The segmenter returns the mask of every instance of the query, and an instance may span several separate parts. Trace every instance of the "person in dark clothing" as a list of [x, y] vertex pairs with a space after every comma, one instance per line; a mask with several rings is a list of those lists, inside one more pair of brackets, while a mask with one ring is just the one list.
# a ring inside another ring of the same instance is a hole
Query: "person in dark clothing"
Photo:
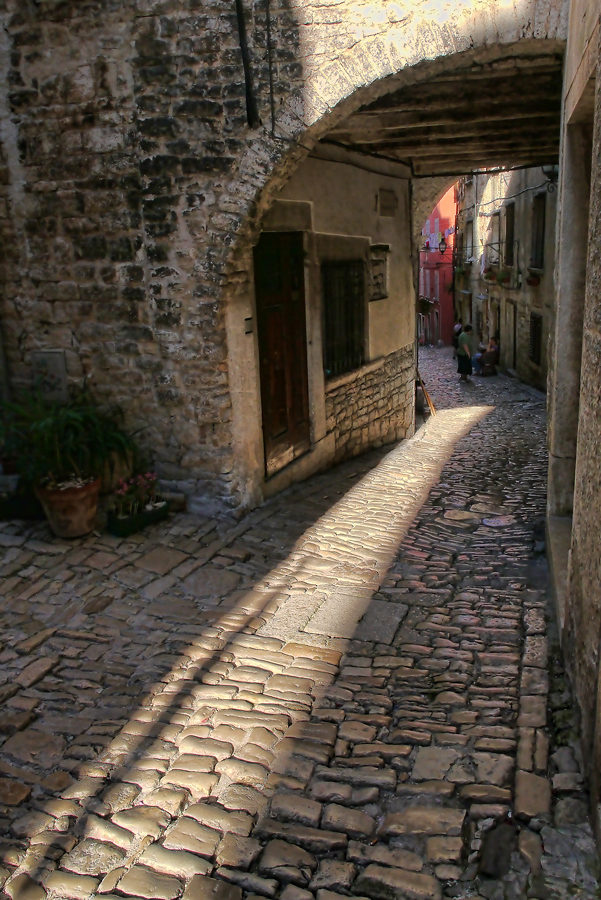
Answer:
[[457, 352], [458, 368], [457, 370], [460, 375], [460, 381], [468, 381], [472, 373], [472, 363], [471, 338], [472, 326], [467, 323], [459, 335]]
[[453, 359], [457, 358], [457, 351], [459, 334], [461, 333], [462, 329], [462, 323], [458, 322], [454, 327], [453, 332], [452, 342], [453, 350]]

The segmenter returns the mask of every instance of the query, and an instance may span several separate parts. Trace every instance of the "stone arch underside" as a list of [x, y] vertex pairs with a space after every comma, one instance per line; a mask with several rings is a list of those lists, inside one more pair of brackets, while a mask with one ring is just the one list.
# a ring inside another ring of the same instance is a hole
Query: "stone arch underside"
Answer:
[[[237, 251], [243, 248], [245, 232], [249, 229], [254, 240], [261, 219], [278, 191], [302, 160], [313, 150], [317, 143], [344, 130], [345, 122], [353, 119], [359, 112], [384, 101], [388, 95], [400, 95], [397, 105], [414, 90], [425, 85], [436, 86], [439, 80], [449, 76], [469, 75], [471, 69], [487, 72], [490, 81], [506, 81], [509, 74], [523, 66], [525, 71], [534, 72], [542, 59], [554, 59], [555, 87], [560, 86], [554, 98], [556, 141], [558, 147], [562, 58], [565, 47], [565, 31], [562, 14], [557, 32], [553, 28], [551, 36], [522, 36], [517, 41], [488, 43], [463, 49], [447, 49], [442, 56], [424, 56], [399, 70], [374, 76], [374, 80], [357, 85], [341, 78], [340, 71], [345, 67], [356, 70], [359, 60], [364, 61], [367, 53], [366, 48], [358, 45], [353, 55], [349, 52], [333, 64], [338, 90], [343, 83], [350, 93], [339, 96], [325, 93], [325, 72], [309, 83], [307, 90], [306, 115], [301, 119], [298, 92], [280, 111], [276, 119], [275, 139], [268, 133], [262, 134], [249, 146], [241, 160], [235, 179], [241, 185], [250, 179], [256, 190], [248, 209], [248, 218], [241, 228]], [[416, 176], [441, 179], [427, 191], [435, 197], [444, 184], [449, 185], [453, 178], [469, 170], [463, 164], [453, 173], [440, 173], [435, 170]], [[374, 143], [366, 139], [360, 148], [348, 141], [347, 149], [369, 152]], [[524, 100], [513, 95], [507, 98], [508, 109], [516, 109]], [[505, 165], [504, 151], [500, 150], [497, 165]], [[320, 106], [316, 101], [317, 84], [321, 85]], [[489, 159], [480, 164], [476, 159], [473, 168], [490, 164]], [[321, 98], [329, 95], [329, 102]], [[397, 161], [405, 162], [401, 155]]]

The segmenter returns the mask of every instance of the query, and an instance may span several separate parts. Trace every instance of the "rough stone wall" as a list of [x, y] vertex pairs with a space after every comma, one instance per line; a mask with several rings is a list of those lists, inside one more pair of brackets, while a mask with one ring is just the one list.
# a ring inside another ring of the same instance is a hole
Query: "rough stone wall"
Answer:
[[223, 136], [247, 128], [237, 46], [230, 16], [219, 28], [217, 9], [196, 9], [169, 17], [149, 14], [141, 5], [99, 3], [15, 4], [7, 15], [2, 58], [7, 108], [3, 121], [3, 142], [8, 160], [8, 191], [15, 239], [0, 276], [3, 284], [2, 324], [13, 388], [28, 388], [31, 383], [30, 353], [34, 349], [64, 348], [69, 378], [80, 383], [85, 375], [97, 394], [123, 404], [132, 429], [143, 427], [140, 440], [154, 456], [161, 475], [191, 493], [224, 503], [235, 491], [227, 480], [233, 469], [223, 312], [218, 301], [231, 222], [207, 235], [206, 210], [221, 179], [233, 168], [237, 142]]
[[601, 632], [601, 534], [599, 524], [601, 520], [601, 468], [599, 464], [599, 439], [601, 435], [601, 128], [601, 79], [597, 78], [595, 129], [593, 150], [587, 272], [582, 357], [580, 400], [572, 540], [568, 577], [568, 600], [565, 625], [567, 657], [571, 667], [582, 715], [583, 745], [594, 778], [593, 795], [598, 799], [601, 792], [599, 769], [601, 762], [601, 718], [598, 713], [601, 696], [599, 689]]
[[535, 0], [526, 13], [468, 0], [453, 5], [434, 22], [430, 11], [346, 1], [332, 7], [315, 0], [272, 3], [276, 135], [271, 135], [264, 0], [247, 3], [247, 24], [259, 110], [264, 125], [252, 132], [246, 124], [243, 75], [234, 8], [194, 0], [0, 0], [0, 121], [10, 215], [3, 228], [6, 250], [0, 274], [2, 324], [10, 380], [15, 388], [31, 385], [31, 352], [35, 349], [65, 349], [69, 378], [80, 383], [85, 376], [98, 394], [123, 404], [131, 427], [145, 426], [139, 438], [152, 454], [162, 478], [203, 499], [204, 507], [241, 504], [232, 440], [224, 304], [245, 276], [249, 251], [261, 214], [297, 163], [327, 129], [365, 101], [405, 83], [471, 62], [524, 53], [533, 53], [540, 38], [560, 42], [565, 38], [565, 1]]
[[358, 454], [370, 448], [395, 441], [411, 435], [414, 427], [414, 351], [411, 345], [389, 354], [381, 363], [369, 365], [355, 373], [340, 377], [332, 387], [326, 386], [326, 404], [327, 432], [335, 435], [335, 462]]

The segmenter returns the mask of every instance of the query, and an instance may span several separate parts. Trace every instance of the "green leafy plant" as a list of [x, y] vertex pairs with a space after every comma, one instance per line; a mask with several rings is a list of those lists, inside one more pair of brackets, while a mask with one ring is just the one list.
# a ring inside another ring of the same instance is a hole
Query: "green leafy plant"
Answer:
[[136, 451], [135, 441], [122, 428], [123, 415], [119, 407], [101, 408], [86, 390], [80, 391], [68, 402], [48, 401], [38, 389], [14, 401], [4, 403], [0, 408], [0, 441], [2, 455], [13, 458], [22, 479], [36, 486], [51, 488], [70, 482], [84, 483], [98, 477], [107, 464], [111, 470], [116, 459], [129, 460]]
[[497, 281], [499, 285], [505, 285], [509, 283], [511, 276], [510, 272], [505, 270], [501, 270], [497, 275]]
[[418, 310], [421, 314], [425, 315], [429, 315], [434, 305], [432, 301], [426, 297], [420, 296], [418, 299]]

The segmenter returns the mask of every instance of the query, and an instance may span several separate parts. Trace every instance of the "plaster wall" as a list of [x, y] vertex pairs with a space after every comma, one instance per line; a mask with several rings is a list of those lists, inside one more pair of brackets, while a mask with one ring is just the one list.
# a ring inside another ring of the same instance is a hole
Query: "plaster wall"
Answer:
[[[285, 486], [344, 457], [413, 433], [413, 341], [415, 326], [415, 306], [412, 276], [409, 181], [403, 165], [355, 163], [313, 157], [305, 160], [284, 187], [263, 220], [264, 231], [302, 231], [305, 235], [305, 284], [311, 437], [312, 450], [271, 478], [266, 480], [263, 447], [258, 346], [254, 327], [255, 305], [251, 257], [247, 277], [241, 278], [229, 301], [226, 318], [229, 350], [231, 356], [230, 379], [235, 447], [244, 461], [243, 490], [249, 506]], [[388, 244], [388, 297], [366, 303], [366, 365], [327, 382], [324, 375], [322, 344], [322, 295], [321, 264], [326, 261], [362, 259], [369, 273], [372, 244]], [[379, 190], [393, 192], [398, 200], [393, 217], [379, 214]]]
[[[373, 360], [384, 356], [413, 341], [415, 308], [412, 278], [409, 194], [409, 180], [407, 176], [396, 177], [367, 172], [356, 167], [322, 159], [308, 158], [286, 184], [279, 195], [282, 199], [310, 201], [313, 205], [313, 222], [316, 233], [345, 236], [362, 235], [369, 237], [371, 244], [386, 244], [390, 245], [389, 262], [389, 298], [371, 302], [368, 308], [368, 359]], [[392, 191], [397, 199], [395, 216], [381, 216], [378, 209], [378, 195], [380, 190]], [[319, 253], [318, 263], [326, 258], [329, 251], [325, 250]]]

